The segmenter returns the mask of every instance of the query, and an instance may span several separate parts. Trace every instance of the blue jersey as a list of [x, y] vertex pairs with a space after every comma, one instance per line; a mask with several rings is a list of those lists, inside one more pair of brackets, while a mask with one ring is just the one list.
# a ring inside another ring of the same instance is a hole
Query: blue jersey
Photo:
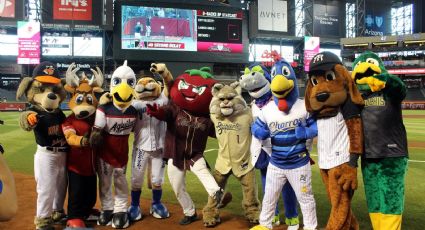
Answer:
[[267, 130], [264, 135], [260, 139], [267, 136], [271, 138], [272, 150], [270, 161], [270, 163], [282, 169], [292, 169], [297, 168], [309, 163], [310, 157], [306, 147], [306, 139], [296, 137], [295, 130], [298, 125], [305, 124], [310, 115], [306, 110], [304, 100], [298, 99], [288, 113], [280, 111], [275, 103], [268, 103], [262, 110], [253, 126], [254, 134], [256, 134], [255, 129], [262, 126], [264, 130]]

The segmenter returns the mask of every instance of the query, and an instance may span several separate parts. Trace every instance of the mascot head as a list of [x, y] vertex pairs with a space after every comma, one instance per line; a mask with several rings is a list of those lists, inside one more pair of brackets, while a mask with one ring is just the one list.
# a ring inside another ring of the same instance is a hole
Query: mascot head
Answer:
[[368, 51], [367, 51], [356, 58], [353, 64], [353, 70], [351, 75], [356, 84], [359, 89], [363, 91], [379, 91], [374, 89], [376, 88], [371, 89], [368, 83], [369, 81], [373, 81], [373, 76], [384, 74], [388, 74], [387, 70], [386, 70], [382, 61], [375, 53]]
[[25, 77], [21, 82], [18, 88], [17, 93], [17, 101], [24, 95], [26, 96], [28, 102], [35, 106], [48, 112], [54, 112], [58, 109], [60, 104], [66, 97], [66, 91], [64, 90], [63, 83], [59, 77], [56, 67], [56, 65], [50, 62], [43, 62], [36, 66], [33, 72], [33, 78]]
[[330, 52], [323, 52], [315, 55], [310, 63], [309, 80], [307, 83], [305, 95], [305, 103], [307, 111], [315, 114], [319, 117], [331, 117], [337, 115], [341, 107], [348, 100], [357, 105], [363, 106], [364, 104], [363, 100], [356, 86], [347, 69], [343, 66], [341, 61], [338, 56]]
[[138, 100], [142, 100], [149, 101], [154, 100], [160, 96], [161, 92], [161, 84], [151, 77], [141, 77], [143, 78], [139, 79], [136, 85], [135, 90], [135, 99]]
[[257, 99], [261, 98], [269, 94], [270, 99], [270, 85], [271, 79], [270, 74], [266, 68], [262, 65], [258, 64], [254, 64], [244, 69], [244, 75], [241, 76], [240, 81], [240, 85], [243, 89], [247, 90], [249, 94], [252, 98]]
[[210, 114], [216, 116], [220, 119], [221, 118], [228, 117], [236, 115], [247, 108], [247, 104], [241, 95], [241, 87], [239, 86], [239, 82], [235, 82], [229, 85], [224, 85], [220, 83], [216, 83], [213, 87], [212, 91], [213, 97], [210, 104]]
[[80, 68], [75, 68], [75, 63], [72, 63], [69, 67], [66, 73], [66, 81], [65, 90], [69, 92], [72, 96], [69, 102], [69, 106], [72, 111], [77, 119], [83, 119], [88, 117], [94, 114], [96, 110], [98, 103], [95, 93], [100, 93], [104, 91], [101, 87], [104, 79], [101, 70], [97, 67], [97, 71], [91, 68], [92, 74], [91, 79], [88, 79], [84, 72], [82, 72], [82, 78], [78, 78], [77, 72]]
[[183, 109], [191, 113], [196, 115], [207, 116], [209, 113], [209, 105], [211, 101], [212, 97], [211, 90], [216, 81], [212, 76], [210, 67], [204, 67], [200, 69], [193, 69], [185, 71], [185, 73], [177, 77], [174, 82], [170, 90], [170, 96], [174, 103]]
[[125, 61], [123, 65], [117, 68], [113, 73], [111, 78], [110, 87], [110, 93], [112, 97], [114, 105], [122, 109], [124, 109], [131, 105], [132, 100], [134, 96], [134, 90], [136, 83], [136, 79], [134, 71], [129, 67], [127, 65], [127, 61]]
[[299, 96], [299, 94], [295, 72], [291, 66], [288, 62], [281, 58], [281, 59], [277, 60], [271, 70], [271, 91], [274, 97], [274, 100], [277, 105], [279, 110], [287, 113], [291, 109], [293, 105], [296, 101]]

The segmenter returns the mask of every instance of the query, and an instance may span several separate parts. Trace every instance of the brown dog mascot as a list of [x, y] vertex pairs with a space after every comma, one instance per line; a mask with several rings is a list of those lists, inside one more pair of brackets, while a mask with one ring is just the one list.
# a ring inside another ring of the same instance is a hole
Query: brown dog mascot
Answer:
[[325, 52], [315, 55], [310, 63], [309, 79], [306, 90], [305, 97], [306, 107], [308, 111], [316, 116], [318, 129], [318, 163], [323, 181], [325, 185], [331, 204], [331, 211], [326, 228], [328, 230], [344, 230], [359, 229], [358, 223], [351, 209], [351, 200], [355, 189], [357, 189], [357, 161], [363, 150], [363, 136], [361, 119], [360, 115], [364, 102], [349, 73], [335, 54], [328, 52]]
[[42, 62], [33, 70], [33, 78], [25, 77], [21, 82], [17, 91], [17, 99], [25, 95], [31, 106], [28, 110], [20, 114], [20, 124], [21, 128], [27, 131], [33, 130], [37, 145], [37, 149], [34, 158], [34, 173], [37, 185], [37, 207], [35, 220], [36, 230], [49, 230], [54, 229], [52, 223], [60, 220], [65, 217], [63, 206], [67, 187], [66, 166], [66, 155], [68, 151], [68, 145], [62, 130], [61, 125], [66, 117], [60, 108], [60, 104], [66, 97], [66, 92], [63, 87], [64, 82], [61, 81], [55, 64], [48, 62]]

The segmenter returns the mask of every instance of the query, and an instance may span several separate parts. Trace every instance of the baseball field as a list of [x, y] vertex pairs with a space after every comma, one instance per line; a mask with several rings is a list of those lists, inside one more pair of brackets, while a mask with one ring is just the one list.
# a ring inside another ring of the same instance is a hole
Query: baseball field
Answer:
[[[33, 158], [36, 146], [33, 133], [21, 130], [18, 125], [18, 112], [0, 112], [0, 119], [6, 123], [0, 126], [0, 142], [5, 150], [5, 157], [15, 176], [18, 195], [19, 209], [17, 216], [11, 221], [0, 224], [0, 229], [34, 229], [33, 220], [35, 213], [36, 200], [35, 183], [33, 175]], [[407, 130], [409, 149], [409, 161], [406, 182], [405, 211], [403, 217], [403, 229], [414, 230], [420, 230], [425, 229], [423, 222], [425, 218], [425, 111], [404, 111], [404, 122]], [[145, 186], [142, 192], [143, 196], [142, 209], [146, 215], [141, 221], [131, 225], [129, 229], [203, 229], [202, 220], [185, 227], [180, 227], [177, 222], [183, 215], [167, 178], [165, 179], [163, 200], [171, 210], [171, 218], [164, 220], [157, 220], [148, 215], [151, 193]], [[235, 178], [231, 178], [226, 189], [233, 193], [233, 201], [222, 212], [222, 223], [215, 229], [249, 229], [249, 225], [244, 219], [241, 205], [242, 199], [241, 187]], [[320, 228], [324, 228], [330, 211], [330, 207], [317, 165], [313, 165], [313, 189], [316, 201], [318, 219]], [[359, 171], [358, 175], [360, 182], [352, 203], [353, 210], [360, 223], [360, 229], [365, 230], [371, 228], [368, 216], [361, 174]], [[187, 190], [195, 202], [198, 210], [198, 214], [202, 213], [201, 209], [207, 200], [207, 194], [197, 178], [190, 171], [187, 176]], [[218, 147], [216, 139], [209, 139], [205, 156], [210, 165], [214, 165]], [[316, 151], [312, 152], [313, 159], [317, 160]], [[274, 229], [286, 229], [285, 225]], [[59, 224], [56, 229], [62, 229]], [[131, 177], [129, 171], [127, 177]], [[102, 228], [94, 227], [98, 229], [108, 229]], [[98, 202], [97, 207], [100, 207]]]

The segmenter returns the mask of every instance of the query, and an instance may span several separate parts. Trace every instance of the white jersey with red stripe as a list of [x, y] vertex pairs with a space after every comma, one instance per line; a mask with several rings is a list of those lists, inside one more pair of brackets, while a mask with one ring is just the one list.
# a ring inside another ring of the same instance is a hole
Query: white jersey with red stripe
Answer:
[[340, 111], [336, 116], [332, 117], [319, 119], [317, 120], [318, 132], [318, 140], [317, 144], [318, 154], [318, 162], [319, 168], [324, 169], [328, 169], [333, 168], [344, 163], [348, 162], [350, 158], [349, 153], [349, 139], [348, 135], [347, 128], [344, 118]]
[[127, 164], [128, 158], [128, 138], [135, 125], [138, 113], [135, 108], [131, 105], [123, 111], [113, 105], [113, 103], [109, 103], [105, 105], [101, 105], [97, 108], [94, 128], [103, 129], [104, 133], [103, 135], [104, 141], [103, 145], [100, 147], [99, 154], [102, 159], [109, 164], [115, 167], [122, 167]]

